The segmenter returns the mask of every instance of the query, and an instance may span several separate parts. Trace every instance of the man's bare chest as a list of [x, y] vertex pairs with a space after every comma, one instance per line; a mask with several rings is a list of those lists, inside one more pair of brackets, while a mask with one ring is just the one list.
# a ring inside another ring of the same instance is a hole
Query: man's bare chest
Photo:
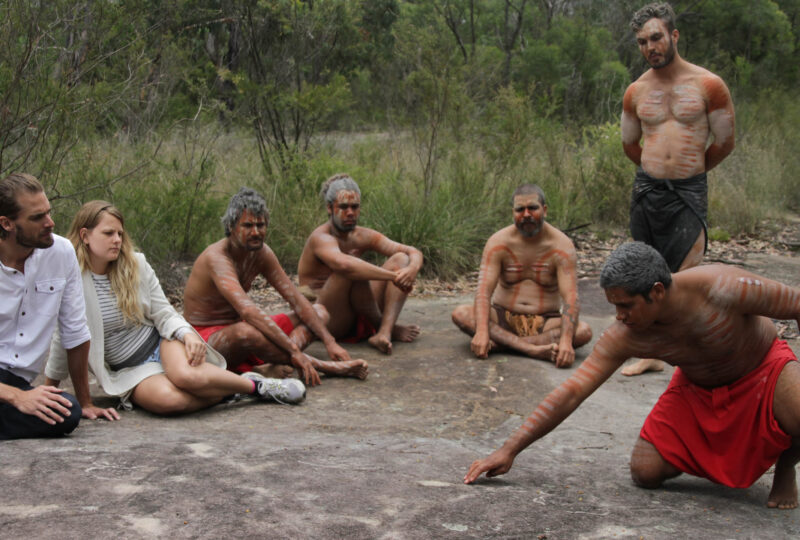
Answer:
[[672, 120], [685, 124], [693, 124], [707, 121], [707, 104], [700, 89], [693, 85], [677, 85], [667, 88], [650, 88], [643, 90], [636, 107], [637, 115], [645, 126], [656, 126]]
[[549, 287], [557, 284], [557, 278], [554, 264], [550, 260], [544, 259], [515, 259], [504, 261], [502, 265], [502, 277], [504, 282], [508, 285], [513, 286], [525, 281], [531, 281], [539, 285]]

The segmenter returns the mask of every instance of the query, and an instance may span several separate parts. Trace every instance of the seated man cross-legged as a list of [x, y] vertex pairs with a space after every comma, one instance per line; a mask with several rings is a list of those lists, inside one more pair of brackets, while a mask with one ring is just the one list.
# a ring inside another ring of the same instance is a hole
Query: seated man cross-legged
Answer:
[[554, 361], [558, 367], [570, 367], [574, 361], [574, 348], [588, 343], [592, 336], [590, 326], [578, 321], [579, 312], [576, 270], [576, 253], [571, 240], [559, 230], [545, 222], [547, 208], [542, 190], [536, 185], [526, 184], [518, 188], [512, 197], [514, 225], [503, 228], [488, 239], [483, 252], [476, 297], [473, 305], [463, 305], [456, 308], [452, 315], [453, 322], [464, 332], [472, 336], [471, 349], [478, 358], [487, 358], [489, 351], [504, 348], [514, 350], [531, 357]]
[[[375, 230], [358, 226], [361, 198], [360, 189], [354, 180], [346, 174], [337, 174], [327, 180], [323, 185], [321, 194], [327, 206], [329, 221], [315, 229], [307, 240], [298, 265], [299, 285], [309, 287], [317, 296], [317, 302], [325, 307], [331, 315], [328, 327], [335, 338], [356, 341], [367, 338], [369, 344], [385, 354], [392, 354], [392, 341], [411, 342], [420, 334], [418, 325], [401, 325], [396, 322], [423, 262], [423, 255], [416, 248], [395, 242]], [[388, 258], [382, 266], [372, 264], [360, 258], [365, 252], [373, 251]]]
[[[246, 372], [253, 370], [263, 374], [273, 366], [263, 364], [277, 364], [298, 369], [307, 384], [320, 384], [318, 370], [326, 374], [366, 379], [369, 365], [363, 360], [351, 358], [324, 326], [329, 315], [323, 306], [313, 306], [298, 290], [284, 271], [273, 251], [264, 243], [269, 216], [264, 199], [253, 190], [242, 188], [231, 200], [223, 220], [226, 237], [206, 248], [195, 261], [184, 292], [184, 316], [210, 345], [224, 356], [230, 369]], [[293, 311], [287, 314], [268, 316], [247, 294], [257, 275], [262, 275], [290, 305]], [[322, 340], [332, 361], [323, 361], [301, 352], [316, 337]]]

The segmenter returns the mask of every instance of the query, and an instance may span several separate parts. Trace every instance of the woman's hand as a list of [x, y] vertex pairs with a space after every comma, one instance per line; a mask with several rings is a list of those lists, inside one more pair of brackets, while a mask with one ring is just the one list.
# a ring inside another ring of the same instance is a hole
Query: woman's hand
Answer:
[[198, 366], [204, 362], [206, 353], [206, 344], [202, 339], [192, 332], [188, 332], [184, 337], [184, 344], [187, 356], [190, 366]]

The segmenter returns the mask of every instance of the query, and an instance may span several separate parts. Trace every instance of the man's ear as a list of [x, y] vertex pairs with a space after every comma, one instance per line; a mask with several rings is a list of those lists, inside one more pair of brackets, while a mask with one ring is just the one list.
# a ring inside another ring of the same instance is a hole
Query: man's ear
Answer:
[[13, 232], [14, 227], [13, 225], [13, 221], [11, 220], [6, 216], [0, 216], [0, 226], [7, 232]]
[[333, 211], [333, 203], [327, 203], [326, 206], [327, 212], [329, 216], [332, 215]]
[[652, 300], [661, 301], [664, 297], [666, 292], [666, 288], [664, 286], [662, 282], [656, 282], [652, 287], [649, 295]]
[[676, 29], [674, 29], [671, 34], [673, 42], [677, 47], [677, 45], [679, 37], [679, 31]]

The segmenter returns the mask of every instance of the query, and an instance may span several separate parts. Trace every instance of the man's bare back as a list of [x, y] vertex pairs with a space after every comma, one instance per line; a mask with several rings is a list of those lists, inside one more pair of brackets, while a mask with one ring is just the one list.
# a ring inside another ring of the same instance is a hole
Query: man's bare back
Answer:
[[471, 349], [480, 358], [486, 358], [493, 347], [507, 347], [532, 357], [554, 361], [558, 367], [568, 367], [574, 362], [574, 347], [582, 346], [592, 338], [589, 326], [578, 322], [578, 305], [575, 249], [568, 237], [559, 230], [545, 222], [546, 208], [540, 188], [531, 184], [519, 187], [513, 198], [515, 224], [502, 229], [491, 236], [484, 247], [474, 305], [457, 306], [452, 315], [453, 321], [463, 331], [472, 336]]

